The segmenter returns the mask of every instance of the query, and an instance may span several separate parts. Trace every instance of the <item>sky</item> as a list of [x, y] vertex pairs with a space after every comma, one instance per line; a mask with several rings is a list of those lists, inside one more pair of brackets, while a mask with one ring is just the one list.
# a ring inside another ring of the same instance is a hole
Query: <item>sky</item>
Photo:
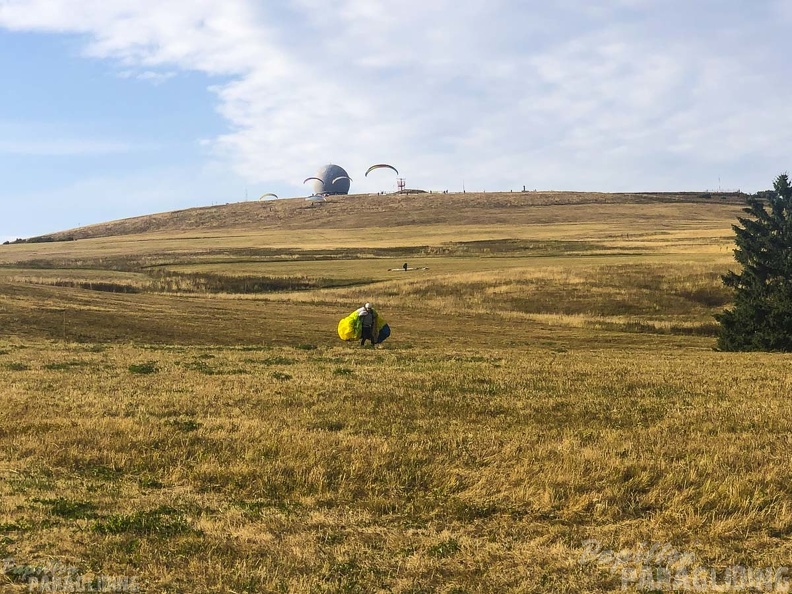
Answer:
[[383, 169], [364, 177], [367, 166], [385, 161], [398, 167], [408, 186], [438, 191], [578, 190], [595, 191], [694, 191], [732, 189], [753, 192], [771, 187], [775, 176], [792, 168], [792, 0], [408, 0], [0, 0], [0, 241], [153, 212], [255, 199], [267, 191], [286, 197], [310, 194], [301, 181], [329, 162], [344, 166], [353, 180], [351, 193], [395, 190], [395, 175]]

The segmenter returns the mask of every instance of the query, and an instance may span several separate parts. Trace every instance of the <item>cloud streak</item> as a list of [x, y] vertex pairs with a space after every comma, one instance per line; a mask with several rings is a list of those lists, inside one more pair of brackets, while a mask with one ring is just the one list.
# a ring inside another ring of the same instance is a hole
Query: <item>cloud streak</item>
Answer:
[[13, 30], [76, 34], [85, 36], [85, 55], [114, 60], [135, 76], [163, 84], [177, 70], [202, 72], [223, 80], [211, 89], [229, 131], [211, 140], [215, 157], [230, 160], [238, 173], [253, 183], [287, 184], [299, 193], [301, 179], [332, 159], [348, 168], [358, 192], [392, 188], [392, 180], [362, 178], [366, 166], [375, 161], [394, 161], [407, 176], [411, 186], [458, 189], [463, 178], [474, 189], [536, 188], [609, 190], [698, 189], [713, 185], [719, 174], [745, 189], [761, 189], [785, 166], [792, 127], [792, 108], [787, 100], [792, 84], [782, 73], [791, 48], [783, 18], [789, 18], [788, 2], [700, 2], [637, 0], [564, 1], [556, 3], [472, 0], [460, 4], [449, 0], [388, 2], [381, 0], [293, 0], [281, 4], [236, 0], [219, 3], [206, 0], [136, 1], [0, 0], [0, 26]]

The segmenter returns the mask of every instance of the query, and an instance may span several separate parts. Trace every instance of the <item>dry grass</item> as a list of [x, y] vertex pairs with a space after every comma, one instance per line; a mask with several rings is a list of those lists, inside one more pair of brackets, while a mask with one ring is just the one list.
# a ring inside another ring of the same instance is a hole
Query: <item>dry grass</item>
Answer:
[[450, 242], [502, 239], [599, 242], [664, 252], [675, 242], [677, 253], [684, 247], [678, 240], [686, 237], [690, 243], [684, 251], [696, 254], [708, 244], [723, 246], [731, 235], [729, 226], [744, 204], [741, 197], [703, 199], [694, 195], [642, 195], [551, 193], [463, 194], [407, 196], [348, 196], [320, 208], [307, 208], [301, 199], [265, 203], [249, 202], [149, 216], [74, 230], [60, 235], [81, 238], [76, 241], [0, 246], [0, 263], [17, 263], [33, 260], [53, 262], [62, 267], [72, 263], [111, 265], [118, 259], [141, 258], [157, 264], [181, 259], [194, 262], [216, 254], [240, 255], [261, 253], [264, 257], [272, 255], [269, 250], [434, 247]]
[[[792, 428], [786, 357], [659, 350], [637, 362], [635, 351], [475, 350], [357, 350], [337, 347], [316, 349], [140, 348], [5, 342], [0, 363], [0, 381], [5, 387], [0, 430], [4, 443], [1, 523], [7, 528], [2, 552], [30, 565], [54, 558], [85, 571], [137, 576], [152, 592], [328, 591], [393, 592], [608, 591], [619, 589], [618, 576], [577, 563], [585, 540], [593, 537], [616, 549], [647, 541], [667, 542], [695, 554], [706, 566], [781, 566], [789, 561], [791, 524], [789, 466], [782, 452]], [[131, 373], [130, 363], [147, 364], [151, 373]]]
[[[712, 315], [728, 301], [718, 277], [731, 264], [728, 240], [737, 203], [679, 196], [518, 195], [472, 196], [456, 209], [441, 208], [454, 196], [400, 197], [391, 208], [378, 197], [349, 197], [324, 210], [275, 203], [270, 227], [220, 230], [222, 222], [240, 224], [250, 204], [103, 226], [94, 235], [125, 228], [141, 235], [2, 247], [0, 251], [0, 528], [0, 557], [12, 557], [1, 591], [26, 591], [25, 579], [55, 562], [74, 567], [75, 575], [135, 576], [144, 592], [608, 592], [621, 590], [620, 572], [579, 561], [589, 538], [614, 551], [656, 541], [696, 555], [698, 564], [722, 573], [731, 565], [776, 568], [789, 564], [792, 506], [787, 448], [791, 431], [789, 356], [713, 353]], [[334, 327], [341, 316], [368, 299], [374, 302], [395, 332], [381, 350], [339, 346]], [[364, 202], [382, 226], [365, 237], [348, 225], [348, 210]], [[281, 279], [283, 286], [241, 286], [249, 278]], [[162, 230], [189, 220], [196, 230], [178, 235]], [[390, 272], [405, 261], [425, 270]]]
[[688, 211], [686, 218], [691, 227], [702, 228], [712, 217], [711, 212], [742, 205], [745, 199], [743, 195], [726, 194], [704, 195], [693, 193], [651, 194], [614, 194], [575, 192], [498, 192], [490, 193], [399, 195], [359, 195], [334, 197], [320, 208], [307, 204], [301, 199], [231, 203], [219, 206], [196, 208], [122, 220], [51, 234], [52, 239], [79, 239], [156, 233], [160, 232], [177, 233], [235, 229], [276, 231], [287, 229], [294, 231], [337, 229], [369, 229], [375, 227], [413, 227], [423, 225], [455, 225], [468, 226], [516, 224], [551, 224], [590, 223], [602, 220], [617, 211], [642, 221], [653, 220], [657, 229], [663, 229], [667, 220], [679, 220], [680, 211]]

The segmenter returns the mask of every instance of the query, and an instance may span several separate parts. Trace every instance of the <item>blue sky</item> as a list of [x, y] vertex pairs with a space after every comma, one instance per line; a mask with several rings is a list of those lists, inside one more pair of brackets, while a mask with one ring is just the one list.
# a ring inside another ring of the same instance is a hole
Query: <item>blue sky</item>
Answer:
[[287, 196], [306, 195], [302, 180], [328, 161], [348, 168], [355, 193], [394, 189], [388, 174], [363, 178], [367, 165], [383, 161], [397, 164], [411, 187], [453, 191], [522, 189], [626, 191], [730, 189], [763, 190], [792, 163], [792, 66], [792, 0], [559, 0], [552, 2], [501, 0], [399, 0], [288, 0], [268, 2], [257, 0], [0, 0], [0, 206], [0, 240], [146, 213], [256, 198], [265, 191]]

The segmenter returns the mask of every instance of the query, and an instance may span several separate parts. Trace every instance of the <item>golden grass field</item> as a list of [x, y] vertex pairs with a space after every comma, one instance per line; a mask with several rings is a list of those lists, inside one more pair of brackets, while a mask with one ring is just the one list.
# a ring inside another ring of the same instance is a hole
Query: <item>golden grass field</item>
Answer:
[[[303, 200], [235, 204], [127, 220], [54, 234], [61, 241], [0, 246], [0, 558], [5, 558], [0, 592], [66, 590], [76, 584], [149, 592], [398, 592], [402, 593], [716, 591], [783, 591], [785, 567], [792, 566], [792, 490], [789, 449], [792, 432], [789, 355], [716, 353], [714, 314], [730, 303], [719, 277], [732, 265], [732, 226], [743, 204], [738, 196], [509, 193], [493, 194], [343, 197], [310, 209]], [[370, 300], [392, 327], [392, 337], [375, 350], [337, 340], [336, 322]], [[406, 262], [416, 271], [391, 271]]]

